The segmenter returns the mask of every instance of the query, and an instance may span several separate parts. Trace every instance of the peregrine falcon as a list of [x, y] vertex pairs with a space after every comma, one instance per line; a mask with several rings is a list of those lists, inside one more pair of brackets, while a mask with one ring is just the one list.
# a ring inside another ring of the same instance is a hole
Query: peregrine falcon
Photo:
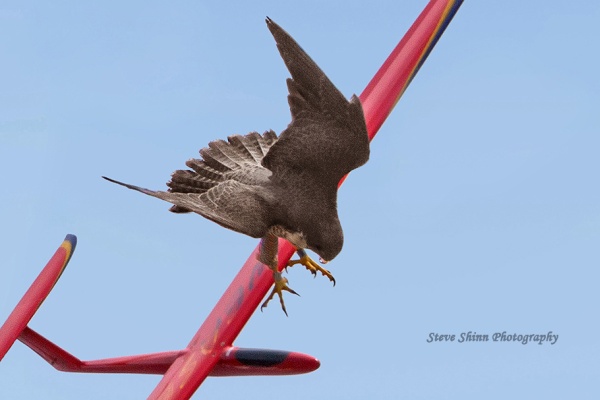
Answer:
[[322, 263], [333, 260], [343, 248], [343, 233], [337, 212], [337, 187], [340, 180], [352, 170], [366, 163], [370, 153], [366, 125], [360, 100], [354, 94], [349, 102], [290, 35], [268, 17], [266, 23], [275, 40], [281, 56], [291, 75], [287, 80], [288, 98], [292, 121], [279, 137], [271, 129], [262, 134], [255, 132], [244, 135], [229, 136], [227, 140], [214, 141], [200, 151], [201, 159], [190, 159], [185, 163], [189, 170], [178, 170], [173, 173], [167, 191], [154, 191], [104, 178], [110, 181], [172, 203], [171, 211], [177, 213], [194, 212], [227, 228], [262, 240], [258, 260], [272, 270], [275, 284], [271, 294], [262, 305], [261, 310], [277, 293], [283, 310], [287, 314], [281, 291], [286, 291], [296, 294], [288, 285], [288, 280], [277, 270], [278, 237], [284, 238], [296, 247], [301, 260], [290, 261], [289, 266], [300, 262], [314, 275], [320, 272], [336, 284], [331, 273], [309, 258], [303, 250], [307, 248], [318, 254]]

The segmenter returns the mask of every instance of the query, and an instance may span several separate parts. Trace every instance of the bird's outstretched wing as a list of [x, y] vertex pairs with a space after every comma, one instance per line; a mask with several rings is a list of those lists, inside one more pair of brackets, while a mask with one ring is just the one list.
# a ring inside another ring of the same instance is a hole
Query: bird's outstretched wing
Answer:
[[262, 164], [273, 172], [275, 176], [295, 168], [313, 172], [316, 175], [326, 175], [337, 183], [345, 174], [365, 163], [369, 157], [369, 146], [365, 120], [359, 98], [353, 96], [349, 102], [315, 63], [287, 32], [267, 17], [267, 25], [275, 39], [279, 51], [291, 75], [287, 82], [289, 92], [288, 99], [293, 120], [283, 132], [264, 158]]
[[257, 238], [263, 237], [269, 228], [268, 205], [264, 204], [259, 193], [249, 186], [233, 180], [224, 182], [201, 194], [195, 193], [176, 193], [151, 190], [117, 181], [103, 176], [106, 180], [166, 201], [190, 211], [197, 213], [213, 221], [226, 228]]
[[[173, 173], [171, 179], [167, 184], [170, 192], [195, 193], [203, 193], [219, 184], [232, 179], [250, 185], [263, 183], [266, 174], [271, 174], [260, 163], [270, 147], [277, 141], [277, 136], [271, 129], [262, 135], [252, 132], [246, 135], [235, 135], [229, 136], [227, 141], [223, 140], [217, 140], [210, 142], [208, 146], [200, 150], [201, 159], [189, 159], [185, 164], [192, 170], [178, 170]], [[177, 212], [185, 212], [181, 210], [171, 210]]]
[[151, 196], [159, 198], [173, 204], [171, 211], [178, 212], [195, 212], [227, 228], [256, 238], [263, 237], [272, 223], [274, 200], [265, 186], [268, 182], [271, 172], [260, 164], [262, 159], [272, 145], [277, 141], [277, 137], [273, 131], [267, 131], [263, 135], [253, 132], [244, 136], [238, 135], [230, 136], [227, 141], [222, 140], [214, 141], [200, 151], [202, 159], [190, 159], [185, 163], [192, 170], [177, 170], [172, 175], [168, 192], [150, 190], [103, 177], [110, 181]]

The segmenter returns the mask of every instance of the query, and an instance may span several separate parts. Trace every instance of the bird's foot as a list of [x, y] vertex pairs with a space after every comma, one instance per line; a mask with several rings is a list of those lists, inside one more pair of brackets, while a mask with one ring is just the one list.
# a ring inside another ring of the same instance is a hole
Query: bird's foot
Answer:
[[300, 258], [297, 260], [290, 260], [287, 265], [286, 268], [297, 264], [301, 264], [305, 266], [307, 270], [309, 270], [316, 278], [317, 272], [321, 272], [323, 276], [325, 276], [333, 283], [334, 287], [336, 283], [334, 276], [328, 270], [323, 268], [308, 256], [304, 250], [296, 250]]
[[266, 307], [270, 300], [272, 300], [275, 294], [279, 295], [280, 302], [282, 309], [286, 315], [288, 315], [286, 309], [283, 298], [282, 291], [287, 291], [291, 293], [299, 296], [299, 294], [292, 289], [287, 285], [288, 282], [287, 278], [282, 277], [281, 272], [273, 272], [273, 276], [274, 278], [275, 284], [268, 298], [264, 302], [261, 306], [261, 310]]

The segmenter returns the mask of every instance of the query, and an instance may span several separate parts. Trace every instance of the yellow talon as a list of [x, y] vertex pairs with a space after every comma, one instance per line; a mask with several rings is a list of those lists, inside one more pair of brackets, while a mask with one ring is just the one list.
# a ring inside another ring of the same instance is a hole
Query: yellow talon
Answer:
[[303, 264], [316, 278], [317, 272], [321, 272], [324, 277], [325, 275], [328, 279], [334, 283], [334, 287], [336, 283], [335, 279], [331, 273], [327, 270], [322, 267], [309, 257], [303, 250], [299, 250], [298, 253], [300, 255], [300, 259], [296, 260], [290, 260], [285, 268], [298, 264]]
[[283, 298], [282, 291], [287, 291], [291, 293], [299, 296], [299, 294], [292, 289], [287, 285], [289, 279], [282, 277], [281, 272], [274, 272], [273, 275], [275, 283], [274, 287], [269, 296], [261, 306], [261, 310], [266, 307], [270, 300], [272, 300], [275, 294], [277, 293], [279, 297], [282, 309], [286, 315], [288, 315], [286, 309]]

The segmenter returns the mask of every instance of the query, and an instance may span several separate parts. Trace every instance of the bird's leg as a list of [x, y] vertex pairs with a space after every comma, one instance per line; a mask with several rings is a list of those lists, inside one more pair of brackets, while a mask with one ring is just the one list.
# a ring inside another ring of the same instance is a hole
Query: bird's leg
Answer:
[[297, 260], [290, 260], [285, 268], [298, 264], [303, 264], [316, 278], [317, 272], [321, 272], [323, 276], [325, 276], [330, 279], [333, 283], [335, 287], [336, 282], [334, 277], [328, 270], [323, 268], [308, 256], [306, 252], [302, 249], [297, 249], [297, 253], [300, 258]]
[[279, 295], [280, 302], [282, 309], [287, 316], [287, 312], [283, 298], [282, 292], [284, 290], [299, 296], [299, 294], [292, 289], [287, 285], [288, 279], [282, 276], [280, 272], [273, 272], [273, 275], [275, 283], [274, 287], [269, 296], [261, 306], [261, 310], [266, 307], [270, 300], [272, 300], [275, 294]]
[[287, 285], [288, 281], [286, 277], [285, 279], [278, 270], [278, 237], [269, 233], [262, 239], [258, 259], [259, 261], [267, 266], [273, 271], [273, 276], [275, 284], [269, 296], [261, 306], [261, 311], [271, 301], [276, 293], [279, 297], [281, 306], [285, 314], [288, 315], [286, 309], [282, 292], [285, 291], [298, 295], [296, 292]]

